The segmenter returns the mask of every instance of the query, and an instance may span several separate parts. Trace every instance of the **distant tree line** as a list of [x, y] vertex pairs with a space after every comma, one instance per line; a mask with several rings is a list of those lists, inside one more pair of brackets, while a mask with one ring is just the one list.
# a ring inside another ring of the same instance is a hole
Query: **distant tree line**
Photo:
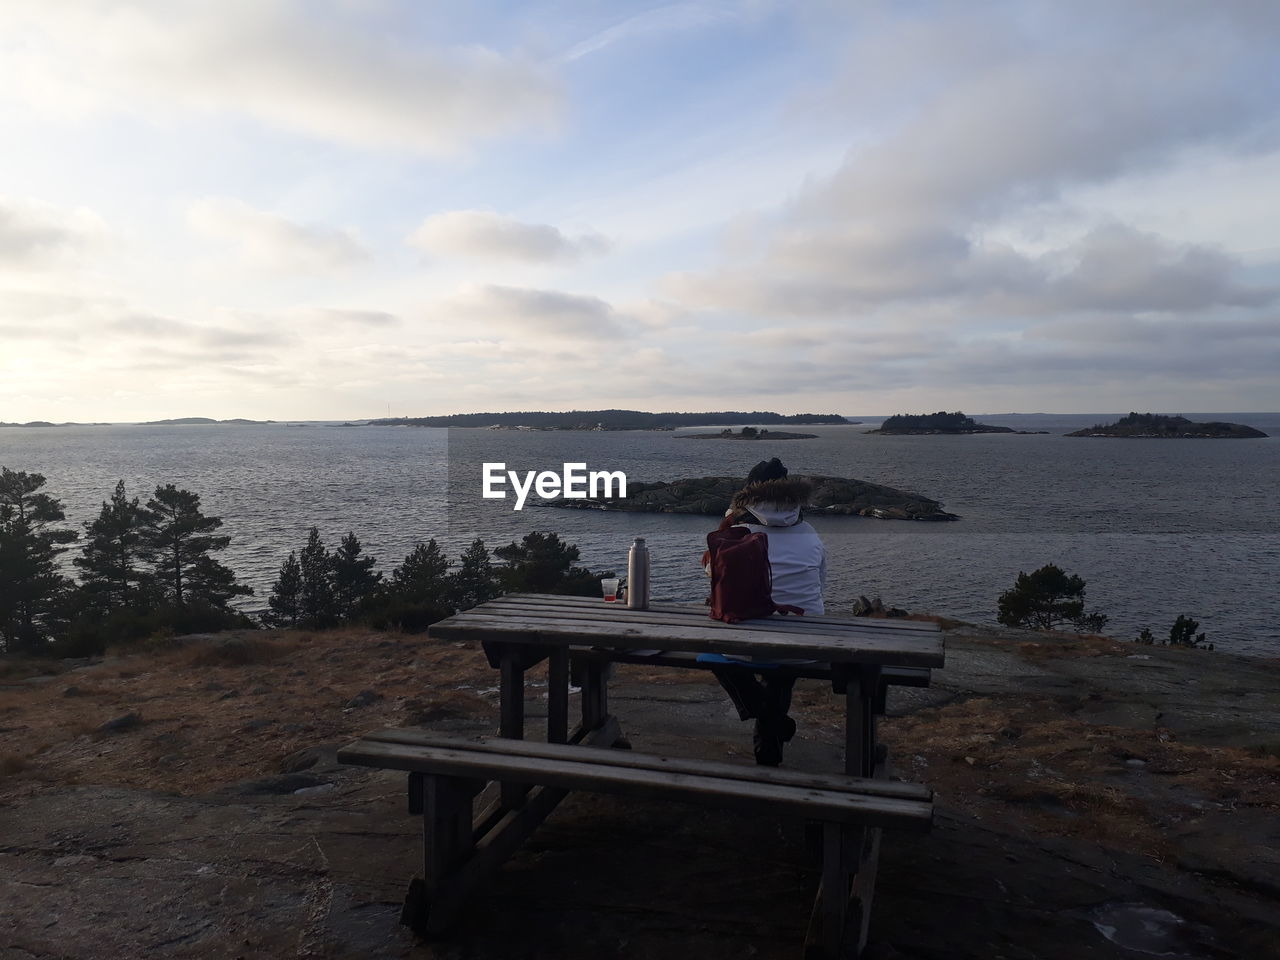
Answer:
[[698, 413], [666, 412], [654, 413], [632, 410], [609, 409], [565, 412], [532, 411], [499, 413], [482, 413], [404, 418], [386, 418], [369, 421], [374, 425], [404, 425], [428, 427], [449, 427], [526, 426], [542, 429], [594, 429], [598, 426], [607, 430], [648, 429], [670, 429], [689, 426], [718, 426], [752, 424], [792, 424], [847, 423], [846, 418], [837, 414], [801, 414], [787, 415], [764, 411], [749, 412], [731, 411]]
[[[254, 593], [215, 557], [230, 544], [230, 537], [218, 533], [222, 520], [202, 513], [199, 495], [170, 484], [158, 485], [145, 503], [129, 497], [123, 479], [82, 534], [66, 526], [62, 503], [44, 490], [45, 476], [0, 468], [0, 653], [76, 656], [101, 652], [107, 644], [165, 633], [200, 632], [257, 625], [233, 606], [234, 599]], [[552, 533], [531, 532], [520, 541], [490, 551], [478, 539], [452, 564], [434, 539], [416, 545], [386, 579], [375, 570], [377, 559], [366, 555], [355, 533], [350, 531], [331, 552], [314, 526], [305, 544], [285, 558], [270, 595], [263, 625], [321, 627], [361, 619], [381, 628], [422, 629], [434, 621], [509, 591], [595, 595], [601, 575], [578, 565], [579, 550]], [[70, 560], [78, 578], [68, 576], [58, 558], [79, 540], [79, 550]]]

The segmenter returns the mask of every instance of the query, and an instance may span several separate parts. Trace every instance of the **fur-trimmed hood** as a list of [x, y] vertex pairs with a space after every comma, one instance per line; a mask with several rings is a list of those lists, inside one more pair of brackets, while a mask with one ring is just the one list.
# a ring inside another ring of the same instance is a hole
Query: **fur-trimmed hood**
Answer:
[[812, 492], [812, 487], [810, 483], [798, 477], [785, 477], [749, 484], [735, 494], [730, 507], [735, 510], [749, 510], [753, 505], [770, 504], [779, 507], [800, 507], [806, 503]]

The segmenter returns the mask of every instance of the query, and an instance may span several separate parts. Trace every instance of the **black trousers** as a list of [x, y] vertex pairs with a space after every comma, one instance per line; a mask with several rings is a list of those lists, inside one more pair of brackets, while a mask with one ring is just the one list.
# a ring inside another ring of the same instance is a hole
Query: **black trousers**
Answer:
[[771, 723], [787, 715], [790, 707], [795, 679], [794, 675], [782, 674], [775, 668], [758, 671], [745, 663], [741, 665], [721, 665], [713, 668], [713, 674], [729, 695], [737, 710], [741, 720], [753, 719]]

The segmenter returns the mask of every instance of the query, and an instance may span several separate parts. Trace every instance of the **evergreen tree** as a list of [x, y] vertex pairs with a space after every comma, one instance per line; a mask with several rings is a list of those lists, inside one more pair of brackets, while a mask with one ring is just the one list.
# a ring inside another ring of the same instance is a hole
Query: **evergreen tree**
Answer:
[[493, 563], [489, 558], [489, 550], [485, 548], [484, 540], [475, 539], [458, 560], [458, 568], [449, 575], [449, 603], [461, 611], [475, 607], [499, 594], [497, 573], [493, 571]]
[[448, 587], [450, 603], [455, 609], [464, 610], [478, 605], [497, 596], [500, 592], [489, 554], [483, 540], [477, 538], [461, 556], [458, 567], [448, 578]]
[[140, 612], [151, 606], [153, 577], [142, 566], [144, 548], [145, 514], [137, 498], [130, 500], [126, 497], [124, 481], [120, 480], [109, 503], [104, 501], [98, 519], [85, 524], [87, 539], [81, 555], [71, 561], [81, 572], [81, 592], [85, 605], [97, 615], [128, 607]]
[[144, 556], [153, 564], [158, 587], [163, 599], [177, 607], [202, 606], [224, 611], [232, 597], [252, 594], [252, 589], [236, 583], [234, 573], [210, 555], [226, 548], [230, 541], [228, 536], [211, 534], [223, 525], [220, 518], [207, 516], [200, 512], [200, 495], [169, 484], [157, 488], [145, 508]]
[[50, 526], [65, 519], [61, 503], [50, 495], [38, 492], [45, 483], [45, 476], [0, 468], [0, 638], [8, 652], [37, 651], [60, 625], [70, 581], [59, 573], [55, 558], [77, 535], [74, 531]]
[[441, 607], [446, 606], [448, 593], [448, 571], [449, 563], [434, 538], [424, 543], [418, 543], [399, 566], [393, 571], [391, 589], [401, 600], [418, 603], [428, 603]]
[[1086, 615], [1084, 607], [1085, 581], [1077, 575], [1069, 575], [1054, 564], [1049, 564], [1029, 574], [1020, 572], [1013, 588], [1001, 594], [998, 600], [998, 622], [1011, 626], [1045, 630], [1052, 630], [1065, 623], [1070, 623], [1081, 629], [1093, 632], [1101, 630], [1108, 618], [1095, 610]]
[[281, 566], [279, 575], [273, 586], [268, 602], [269, 609], [263, 616], [264, 623], [269, 626], [290, 627], [297, 626], [301, 615], [302, 569], [296, 553], [292, 550]]
[[349, 532], [333, 555], [332, 562], [333, 588], [336, 614], [343, 619], [351, 617], [361, 602], [375, 591], [381, 580], [381, 574], [373, 570], [377, 558], [362, 555], [361, 543], [353, 532]]
[[313, 526], [309, 532], [308, 540], [300, 555], [301, 588], [299, 605], [302, 620], [310, 626], [321, 627], [330, 625], [334, 622], [336, 605], [334, 592], [333, 561], [322, 541], [317, 527]]
[[375, 601], [369, 604], [370, 623], [379, 629], [395, 628], [410, 632], [416, 632], [425, 629], [432, 623], [449, 616], [454, 612], [450, 599], [449, 562], [433, 538], [425, 543], [418, 543], [395, 569]]
[[563, 542], [556, 533], [530, 532], [520, 542], [497, 548], [492, 552], [507, 564], [500, 574], [501, 585], [510, 592], [552, 593], [578, 595], [592, 595], [599, 591], [598, 577], [602, 575], [574, 565], [580, 555], [577, 547]]

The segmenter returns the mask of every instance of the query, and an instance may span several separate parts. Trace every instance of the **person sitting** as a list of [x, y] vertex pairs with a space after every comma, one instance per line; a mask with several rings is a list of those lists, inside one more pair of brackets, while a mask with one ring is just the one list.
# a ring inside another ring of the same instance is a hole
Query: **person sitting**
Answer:
[[[826, 548], [814, 528], [803, 520], [802, 509], [812, 490], [808, 482], [788, 477], [788, 469], [776, 458], [757, 464], [748, 475], [746, 484], [735, 496], [718, 529], [739, 526], [767, 535], [769, 561], [772, 572], [772, 599], [777, 604], [798, 607], [807, 615], [824, 614], [823, 592], [826, 576]], [[788, 714], [795, 678], [785, 672], [785, 662], [773, 660], [779, 666], [738, 666], [727, 663], [713, 668], [714, 675], [731, 698], [742, 720], [754, 719], [753, 751], [757, 764], [775, 766], [781, 762], [783, 744], [793, 738], [797, 726]]]

